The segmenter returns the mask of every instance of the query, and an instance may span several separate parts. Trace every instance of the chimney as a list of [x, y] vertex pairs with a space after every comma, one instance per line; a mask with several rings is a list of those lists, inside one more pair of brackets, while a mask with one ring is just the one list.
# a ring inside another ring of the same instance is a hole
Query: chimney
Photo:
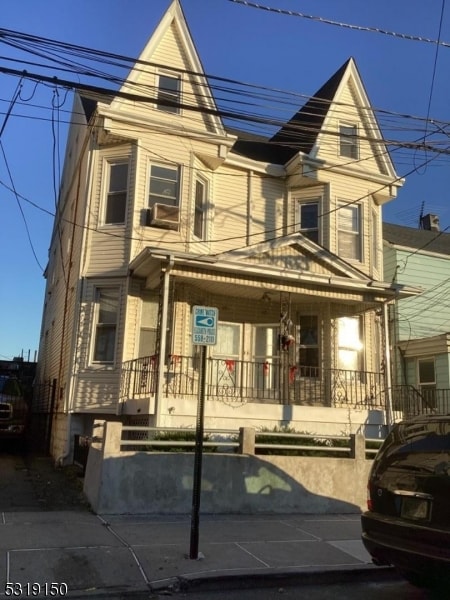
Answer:
[[439, 217], [437, 215], [429, 214], [428, 214], [421, 217], [421, 229], [438, 232], [440, 229]]

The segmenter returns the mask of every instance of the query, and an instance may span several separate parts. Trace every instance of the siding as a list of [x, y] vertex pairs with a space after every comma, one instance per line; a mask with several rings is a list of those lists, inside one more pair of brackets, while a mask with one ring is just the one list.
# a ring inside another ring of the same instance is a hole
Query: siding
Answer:
[[399, 318], [399, 332], [400, 339], [413, 339], [448, 332], [450, 325], [450, 295], [449, 260], [445, 258], [421, 255], [422, 254], [397, 250], [396, 254], [398, 267], [397, 272], [397, 282], [424, 288], [426, 291], [416, 297], [400, 300], [398, 304]]

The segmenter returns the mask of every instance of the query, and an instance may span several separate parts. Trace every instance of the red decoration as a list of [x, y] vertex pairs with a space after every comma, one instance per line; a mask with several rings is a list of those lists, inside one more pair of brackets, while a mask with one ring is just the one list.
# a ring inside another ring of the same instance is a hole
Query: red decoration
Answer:
[[234, 370], [235, 365], [235, 361], [231, 359], [226, 359], [225, 362], [226, 368], [229, 373], [232, 373]]
[[170, 366], [176, 366], [181, 360], [181, 356], [177, 355], [169, 355]]
[[263, 372], [266, 377], [269, 373], [270, 365], [268, 361], [265, 361], [263, 365]]
[[292, 383], [294, 382], [297, 369], [297, 366], [294, 365], [289, 367], [289, 382]]

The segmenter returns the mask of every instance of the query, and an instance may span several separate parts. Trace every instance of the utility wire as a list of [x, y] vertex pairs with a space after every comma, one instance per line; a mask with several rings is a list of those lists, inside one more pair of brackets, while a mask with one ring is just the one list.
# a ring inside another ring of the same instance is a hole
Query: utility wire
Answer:
[[249, 0], [229, 0], [230, 2], [252, 8], [293, 17], [298, 17], [310, 20], [324, 24], [331, 25], [362, 32], [368, 32], [382, 34], [401, 39], [419, 42], [429, 43], [446, 47], [450, 47], [450, 43], [421, 36], [417, 36], [388, 30], [376, 27], [356, 25], [321, 17], [290, 10], [271, 7], [248, 1]]

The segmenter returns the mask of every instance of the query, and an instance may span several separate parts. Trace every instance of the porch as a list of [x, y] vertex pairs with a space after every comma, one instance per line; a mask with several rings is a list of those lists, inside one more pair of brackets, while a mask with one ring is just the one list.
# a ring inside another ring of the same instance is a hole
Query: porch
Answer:
[[[384, 378], [383, 373], [324, 368], [287, 364], [283, 360], [261, 361], [250, 361], [209, 357], [206, 362], [205, 387], [206, 399], [240, 405], [248, 403], [283, 404], [292, 405], [341, 408], [342, 407], [384, 410], [386, 405]], [[123, 362], [121, 384], [121, 400], [127, 413], [126, 402], [153, 398], [157, 391], [158, 357], [154, 355]], [[199, 357], [173, 355], [169, 355], [164, 368], [164, 377], [161, 387], [162, 397], [175, 399], [186, 398], [197, 398], [199, 391]]]

